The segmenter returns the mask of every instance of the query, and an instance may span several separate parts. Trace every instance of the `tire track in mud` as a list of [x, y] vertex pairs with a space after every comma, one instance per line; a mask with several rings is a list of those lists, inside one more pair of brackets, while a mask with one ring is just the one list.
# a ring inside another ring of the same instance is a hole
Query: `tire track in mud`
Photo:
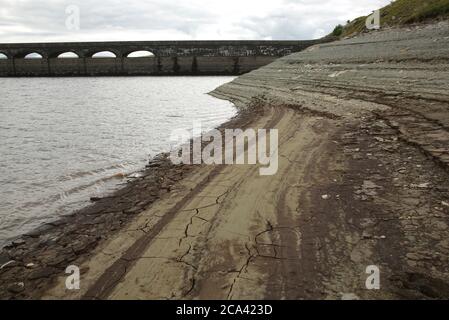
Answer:
[[[188, 291], [183, 293], [181, 299], [200, 298], [204, 295], [203, 291], [204, 279], [208, 279], [210, 257], [204, 253], [209, 251], [209, 240], [214, 239], [214, 233], [221, 224], [220, 218], [226, 217], [228, 213], [226, 206], [235, 202], [236, 195], [247, 179], [253, 179], [253, 175], [257, 175], [258, 166], [253, 166], [237, 175], [227, 172], [221, 172], [218, 184], [211, 182], [212, 188], [219, 185], [224, 181], [232, 182], [232, 186], [226, 186], [226, 190], [222, 195], [223, 197], [220, 202], [214, 203], [217, 207], [212, 217], [207, 220], [209, 227], [203, 232], [199, 232], [195, 235], [190, 236], [193, 242], [188, 245], [195, 248], [197, 254], [192, 254], [191, 260], [190, 264], [195, 266], [193, 273], [189, 272], [193, 270], [186, 270], [184, 275], [185, 283], [191, 282], [192, 284]], [[260, 127], [270, 129], [276, 127], [288, 111], [284, 108], [274, 107], [265, 107], [263, 114], [271, 113], [267, 122]], [[246, 243], [245, 248], [248, 253], [248, 258], [245, 263], [234, 271], [230, 271], [230, 273], [238, 273], [234, 280], [227, 295], [228, 299], [232, 296], [232, 288], [240, 274], [246, 269], [251, 260], [254, 256]], [[202, 209], [206, 207], [195, 207], [198, 215]], [[214, 288], [218, 292], [222, 288]], [[209, 282], [206, 287], [210, 287]], [[229, 229], [228, 232], [233, 233]], [[205, 206], [209, 208], [212, 206]]]
[[[226, 165], [218, 165], [185, 196], [176, 203], [174, 207], [164, 214], [162, 218], [148, 231], [140, 238], [118, 259], [108, 268], [104, 272], [87, 291], [82, 297], [82, 299], [105, 299], [110, 295], [117, 285], [126, 275], [132, 268], [137, 260], [145, 258], [142, 255], [153, 240], [163, 229], [168, 224], [175, 218], [178, 212], [183, 211], [182, 208], [186, 206], [197, 195], [201, 193], [224, 169]], [[270, 112], [274, 112], [263, 127], [268, 128], [273, 128], [282, 118], [287, 110], [280, 108], [272, 108]], [[185, 295], [188, 295], [195, 287], [194, 277], [190, 288]], [[188, 224], [184, 233], [184, 238], [188, 238]], [[218, 199], [227, 194], [227, 191], [216, 199], [218, 205]], [[195, 215], [191, 217], [191, 221], [199, 212], [197, 207]], [[178, 259], [178, 262], [186, 263], [185, 261]], [[182, 256], [186, 256], [190, 250]], [[182, 242], [182, 238], [180, 238], [180, 243]]]
[[188, 203], [193, 196], [201, 191], [208, 183], [212, 179], [221, 172], [224, 166], [218, 166], [211, 171], [192, 191], [181, 200], [168, 212], [167, 212], [149, 232], [145, 234], [128, 249], [122, 257], [121, 257], [107, 269], [105, 271], [101, 277], [92, 285], [82, 298], [85, 299], [106, 299], [113, 290], [118, 282], [125, 276], [127, 272], [139, 258], [151, 242], [159, 233], [163, 228], [167, 224], [173, 219], [178, 211], [180, 211], [183, 206]]

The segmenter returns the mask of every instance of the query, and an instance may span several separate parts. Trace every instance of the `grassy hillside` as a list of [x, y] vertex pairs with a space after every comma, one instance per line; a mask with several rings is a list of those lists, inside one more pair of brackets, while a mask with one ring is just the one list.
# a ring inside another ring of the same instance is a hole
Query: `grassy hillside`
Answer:
[[[421, 22], [435, 18], [449, 18], [449, 0], [396, 0], [391, 3], [380, 10], [381, 16], [381, 26], [383, 27], [403, 25], [413, 23]], [[341, 37], [350, 36], [362, 32], [366, 30], [365, 23], [367, 16], [363, 16], [349, 22], [344, 26], [337, 26], [332, 35]]]

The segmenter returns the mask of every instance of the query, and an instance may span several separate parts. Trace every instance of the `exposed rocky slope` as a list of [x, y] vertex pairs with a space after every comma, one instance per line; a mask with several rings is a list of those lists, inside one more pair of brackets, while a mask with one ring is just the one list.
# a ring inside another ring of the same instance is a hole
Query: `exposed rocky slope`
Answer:
[[[447, 19], [449, 16], [449, 0], [393, 0], [391, 3], [380, 9], [380, 16], [382, 27], [394, 27], [403, 26], [408, 24], [439, 19]], [[341, 37], [349, 36], [353, 36], [356, 34], [367, 31], [365, 23], [367, 16], [362, 16], [350, 21], [344, 26], [338, 25], [333, 33], [337, 33], [341, 32]]]
[[248, 104], [252, 99], [262, 97], [274, 104], [293, 104], [317, 112], [334, 116], [349, 116], [358, 114], [366, 107], [400, 133], [401, 138], [418, 146], [425, 152], [447, 166], [449, 162], [449, 33], [449, 23], [445, 21], [437, 24], [404, 28], [366, 34], [352, 39], [314, 46], [303, 52], [284, 57], [265, 67], [240, 77], [230, 83], [219, 88], [212, 93], [216, 96], [229, 99], [241, 106]]
[[[371, 33], [353, 39], [315, 46], [304, 52], [285, 57], [268, 66], [238, 78], [214, 91], [212, 95], [233, 101], [246, 112], [227, 126], [243, 128], [277, 128], [279, 132], [279, 171], [273, 176], [259, 176], [257, 165], [201, 165], [185, 171], [180, 180], [171, 178], [169, 187], [141, 212], [133, 210], [134, 217], [121, 224], [121, 230], [106, 235], [84, 254], [59, 262], [54, 251], [51, 259], [45, 256], [45, 233], [7, 249], [8, 258], [13, 257], [16, 261], [0, 270], [1, 298], [169, 299], [240, 299], [305, 299], [309, 298], [328, 299], [398, 299], [405, 298], [438, 299], [449, 298], [449, 103], [449, 23]], [[81, 267], [81, 290], [66, 290], [64, 269], [68, 263]], [[366, 290], [366, 267], [376, 265], [380, 271], [380, 290]], [[69, 236], [57, 235], [56, 244], [90, 230], [85, 226], [74, 227]], [[34, 257], [29, 247], [41, 243], [39, 255]], [[142, 196], [151, 196], [147, 187], [136, 190]], [[66, 244], [67, 250], [73, 250], [72, 242]], [[52, 271], [50, 275], [44, 273], [50, 266]], [[25, 265], [34, 262], [31, 270]], [[144, 186], [151, 182], [143, 179]]]
[[[307, 260], [302, 263], [310, 266], [308, 287], [313, 297], [322, 289], [322, 297], [337, 297], [339, 292], [343, 297], [386, 298], [441, 298], [449, 296], [449, 239], [448, 235], [449, 177], [449, 25], [447, 21], [435, 24], [375, 32], [342, 41], [314, 46], [303, 52], [280, 59], [268, 66], [238, 78], [214, 91], [215, 96], [230, 99], [242, 107], [254, 100], [262, 100], [271, 106], [287, 105], [308, 115], [319, 115], [336, 120], [341, 132], [332, 138], [338, 147], [334, 155], [342, 165], [339, 177], [329, 184], [318, 184], [310, 190], [315, 208], [300, 216], [307, 221], [301, 227], [305, 240], [302, 245]], [[370, 262], [379, 266], [383, 272], [382, 289], [375, 293], [361, 289], [363, 267]], [[330, 200], [324, 201], [318, 197], [320, 193], [329, 196]], [[317, 157], [317, 167], [322, 164]]]

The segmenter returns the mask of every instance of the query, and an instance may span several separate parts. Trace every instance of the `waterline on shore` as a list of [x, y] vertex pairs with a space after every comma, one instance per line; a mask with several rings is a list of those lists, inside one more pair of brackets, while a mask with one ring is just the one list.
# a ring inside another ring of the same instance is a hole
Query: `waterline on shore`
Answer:
[[5, 103], [0, 112], [0, 133], [3, 143], [1, 147], [2, 161], [1, 166], [4, 173], [0, 179], [2, 186], [0, 245], [47, 222], [53, 221], [87, 205], [91, 197], [99, 197], [112, 192], [125, 183], [128, 176], [141, 170], [150, 158], [160, 153], [169, 151], [168, 137], [171, 130], [177, 127], [188, 127], [193, 119], [201, 119], [214, 128], [236, 114], [232, 103], [216, 99], [206, 94], [217, 86], [233, 79], [232, 77], [186, 77], [134, 78], [94, 78], [40, 79], [5, 79], [2, 93]]

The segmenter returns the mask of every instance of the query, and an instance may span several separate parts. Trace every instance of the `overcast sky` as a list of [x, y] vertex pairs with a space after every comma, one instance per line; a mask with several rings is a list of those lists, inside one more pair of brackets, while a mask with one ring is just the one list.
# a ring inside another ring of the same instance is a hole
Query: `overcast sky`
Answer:
[[[221, 40], [238, 39], [308, 39], [320, 37], [330, 32], [335, 25], [371, 12], [389, 3], [390, 0], [222, 0], [71, 0], [0, 0], [0, 42], [94, 41], [131, 40], [206, 40], [217, 39]], [[79, 24], [76, 16], [79, 9]]]

